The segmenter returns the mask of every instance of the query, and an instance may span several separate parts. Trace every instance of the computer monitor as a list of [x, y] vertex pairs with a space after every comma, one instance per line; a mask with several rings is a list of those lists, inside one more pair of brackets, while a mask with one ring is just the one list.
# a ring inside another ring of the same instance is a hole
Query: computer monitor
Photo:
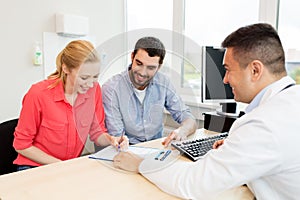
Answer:
[[232, 90], [229, 84], [224, 84], [223, 79], [226, 71], [223, 65], [223, 61], [225, 50], [226, 49], [208, 46], [204, 46], [202, 52], [202, 89], [201, 87], [202, 93], [202, 103], [219, 103], [222, 107], [222, 112], [227, 113], [236, 113], [236, 104]]

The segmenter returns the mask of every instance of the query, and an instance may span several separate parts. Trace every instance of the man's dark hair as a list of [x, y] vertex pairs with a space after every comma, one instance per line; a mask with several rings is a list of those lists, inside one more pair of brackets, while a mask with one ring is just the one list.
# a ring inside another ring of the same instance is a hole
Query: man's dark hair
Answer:
[[135, 56], [138, 50], [141, 49], [145, 50], [148, 54], [151, 57], [158, 56], [160, 57], [159, 62], [160, 66], [162, 64], [166, 53], [165, 48], [162, 42], [158, 39], [154, 37], [143, 37], [136, 42], [133, 54]]
[[284, 52], [281, 41], [277, 32], [271, 25], [264, 23], [259, 23], [251, 25], [240, 28], [229, 35], [225, 39], [222, 43], [222, 46], [226, 48], [232, 47], [234, 59], [237, 60], [241, 67], [247, 67], [248, 64], [254, 60], [258, 60], [262, 62], [268, 69], [271, 73], [279, 75], [286, 72], [285, 65], [285, 57]]

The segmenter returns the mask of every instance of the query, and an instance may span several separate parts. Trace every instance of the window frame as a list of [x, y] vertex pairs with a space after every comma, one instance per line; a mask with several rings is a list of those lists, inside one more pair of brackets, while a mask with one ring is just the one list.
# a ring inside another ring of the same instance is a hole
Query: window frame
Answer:
[[[181, 80], [172, 82], [175, 87], [177, 91], [182, 97], [184, 101], [188, 104], [193, 104], [193, 105], [197, 104], [197, 106], [202, 105], [201, 100], [201, 89], [192, 89], [188, 87], [183, 87], [182, 84], [184, 77], [184, 59], [177, 56], [172, 55], [171, 62], [172, 67], [172, 71], [168, 75], [170, 78], [179, 76], [173, 73], [180, 73]], [[182, 52], [179, 52], [179, 54], [184, 55], [184, 34], [185, 16], [184, 18], [185, 12], [185, 0], [173, 0], [173, 23], [172, 30], [177, 36], [172, 38], [173, 46], [173, 51], [178, 53], [178, 49], [182, 49]], [[277, 29], [278, 25], [278, 18], [279, 6], [280, 0], [259, 0], [259, 16], [258, 18], [260, 22], [265, 22], [270, 24]], [[125, 8], [124, 12], [125, 14], [124, 21], [125, 27], [125, 31], [128, 32], [128, 21], [127, 23], [128, 18], [127, 5], [129, 0], [125, 0], [124, 6]], [[182, 34], [182, 37], [178, 37], [178, 34]]]

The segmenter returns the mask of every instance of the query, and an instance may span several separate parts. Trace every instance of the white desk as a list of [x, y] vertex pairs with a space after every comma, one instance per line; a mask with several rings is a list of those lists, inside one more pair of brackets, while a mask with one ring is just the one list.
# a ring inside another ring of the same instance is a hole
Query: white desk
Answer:
[[[138, 174], [130, 173], [115, 169], [110, 167], [110, 162], [91, 159], [85, 156], [79, 158], [39, 167], [33, 169], [22, 171], [0, 176], [0, 200], [46, 200], [67, 199], [78, 200], [86, 199], [90, 200], [99, 199], [120, 199], [124, 200], [128, 199], [132, 200], [136, 199], [140, 200], [153, 199], [157, 200], [172, 199], [179, 199], [165, 193], [158, 188], [142, 176]], [[237, 199], [253, 199], [252, 193], [245, 187], [239, 187], [229, 191], [219, 199], [228, 199], [232, 200]], [[139, 144], [143, 146], [162, 148], [161, 143], [162, 139]], [[184, 160], [187, 158], [181, 158]]]

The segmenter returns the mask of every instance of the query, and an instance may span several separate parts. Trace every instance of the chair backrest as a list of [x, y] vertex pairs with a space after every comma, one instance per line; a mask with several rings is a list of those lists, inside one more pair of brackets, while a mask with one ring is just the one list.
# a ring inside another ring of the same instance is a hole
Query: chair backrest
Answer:
[[13, 162], [16, 158], [17, 157], [17, 153], [14, 148], [13, 145], [15, 127], [17, 126], [18, 120], [19, 119], [13, 119], [8, 121], [7, 121], [0, 124], [0, 175], [9, 173], [17, 171], [16, 170], [16, 165], [13, 164]]

